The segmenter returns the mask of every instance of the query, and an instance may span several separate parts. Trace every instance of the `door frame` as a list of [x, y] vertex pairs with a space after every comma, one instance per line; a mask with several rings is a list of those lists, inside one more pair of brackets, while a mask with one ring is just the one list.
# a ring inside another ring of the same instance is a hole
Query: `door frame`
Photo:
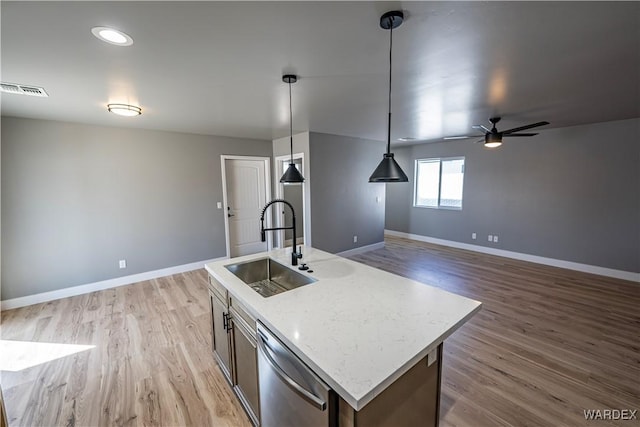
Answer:
[[[303, 237], [305, 245], [309, 246], [309, 242], [306, 223], [307, 223], [307, 217], [306, 188], [305, 182], [301, 184], [302, 190], [302, 201], [303, 211], [301, 215], [305, 226], [303, 228]], [[274, 170], [278, 171], [282, 170], [279, 167], [281, 162], [284, 163], [290, 161], [292, 156], [288, 154], [286, 155], [278, 156], [274, 158]], [[284, 199], [284, 185], [278, 181], [274, 181], [275, 185], [275, 197], [278, 199]], [[284, 230], [277, 232], [277, 245], [281, 248], [285, 247], [285, 235]], [[293, 154], [293, 159], [301, 159], [302, 171], [302, 176], [306, 175], [304, 157], [304, 153], [301, 152]], [[279, 228], [285, 226], [284, 221], [284, 216], [281, 212], [276, 218], [276, 222]]]
[[[228, 205], [227, 192], [226, 171], [225, 160], [244, 160], [263, 161], [265, 166], [265, 198], [268, 203], [271, 199], [271, 177], [270, 168], [271, 158], [269, 157], [248, 156], [234, 155], [221, 155], [221, 171], [222, 179], [223, 201], [223, 211], [225, 227], [226, 258], [230, 258], [230, 248], [229, 225], [227, 210]], [[267, 233], [267, 250], [271, 250], [273, 246], [273, 241], [270, 233]], [[270, 218], [270, 213], [267, 211], [267, 222]]]

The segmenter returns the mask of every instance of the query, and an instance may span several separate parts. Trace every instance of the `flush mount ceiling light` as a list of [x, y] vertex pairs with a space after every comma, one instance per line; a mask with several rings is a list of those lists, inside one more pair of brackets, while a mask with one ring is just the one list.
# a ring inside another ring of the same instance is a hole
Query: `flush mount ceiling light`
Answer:
[[394, 154], [390, 152], [391, 126], [391, 93], [392, 71], [392, 37], [393, 29], [398, 27], [402, 24], [404, 16], [402, 11], [391, 11], [382, 15], [380, 19], [380, 27], [390, 31], [389, 68], [389, 93], [388, 110], [387, 143], [387, 152], [383, 155], [383, 159], [369, 178], [369, 182], [408, 182], [408, 178], [394, 158]]
[[142, 114], [141, 108], [136, 106], [125, 104], [108, 104], [107, 107], [108, 111], [121, 116], [125, 116], [130, 117], [137, 116]]
[[129, 46], [133, 44], [133, 40], [130, 36], [125, 33], [115, 29], [107, 27], [94, 27], [90, 30], [94, 36], [103, 41], [114, 45], [121, 46]]
[[302, 183], [304, 179], [300, 172], [295, 165], [293, 158], [293, 148], [292, 125], [292, 107], [291, 88], [291, 84], [296, 83], [297, 81], [297, 76], [288, 74], [282, 77], [283, 82], [287, 83], [289, 86], [290, 122], [290, 155], [291, 153], [290, 163], [288, 168], [282, 176], [279, 182], [286, 184], [295, 184]]

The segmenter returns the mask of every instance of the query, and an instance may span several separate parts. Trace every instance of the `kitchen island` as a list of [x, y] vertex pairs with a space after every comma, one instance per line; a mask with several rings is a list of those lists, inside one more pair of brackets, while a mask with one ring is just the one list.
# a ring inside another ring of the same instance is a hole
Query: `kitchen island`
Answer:
[[[220, 328], [216, 329], [216, 319], [229, 332], [234, 319], [239, 325], [241, 348], [255, 349], [256, 321], [261, 323], [335, 392], [339, 398], [336, 410], [340, 425], [382, 425], [400, 420], [411, 420], [411, 411], [426, 411], [434, 418], [433, 422], [425, 421], [420, 425], [437, 425], [443, 341], [475, 314], [482, 307], [479, 302], [309, 247], [303, 247], [303, 262], [308, 264], [312, 272], [301, 271], [290, 265], [291, 249], [283, 249], [215, 262], [205, 265], [210, 277], [214, 349], [217, 358], [232, 385], [239, 384], [236, 391], [255, 424], [260, 421], [258, 390], [251, 383], [258, 380], [249, 356], [240, 356], [241, 366], [234, 367], [234, 353], [235, 329], [226, 344]], [[310, 284], [265, 298], [233, 274], [227, 265], [268, 257], [317, 281]]]

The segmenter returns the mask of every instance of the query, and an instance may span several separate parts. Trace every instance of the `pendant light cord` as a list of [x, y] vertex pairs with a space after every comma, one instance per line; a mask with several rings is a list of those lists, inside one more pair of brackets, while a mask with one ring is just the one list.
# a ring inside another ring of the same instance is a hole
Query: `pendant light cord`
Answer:
[[389, 16], [390, 38], [389, 63], [389, 89], [388, 112], [388, 123], [387, 146], [387, 154], [390, 154], [390, 148], [391, 126], [391, 96], [392, 74], [392, 46], [393, 22], [393, 18]]
[[289, 90], [290, 110], [290, 149], [291, 159], [290, 164], [294, 164], [293, 157], [293, 147], [292, 126], [292, 106], [291, 85], [291, 81], [289, 81]]

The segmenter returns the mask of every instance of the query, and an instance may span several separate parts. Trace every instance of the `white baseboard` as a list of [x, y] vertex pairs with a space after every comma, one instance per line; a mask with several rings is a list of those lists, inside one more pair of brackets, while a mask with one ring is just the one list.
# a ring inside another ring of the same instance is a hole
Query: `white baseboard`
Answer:
[[640, 282], [640, 273], [630, 272], [568, 261], [515, 252], [499, 249], [435, 238], [426, 236], [390, 230], [384, 230], [385, 235], [400, 237], [446, 246], [478, 252], [531, 262], [546, 265], [578, 271], [615, 278], [636, 282]]
[[157, 270], [130, 275], [82, 285], [75, 286], [47, 292], [6, 300], [0, 302], [0, 309], [5, 310], [12, 309], [68, 297], [75, 296], [92, 292], [126, 285], [139, 282], [195, 270], [205, 267], [203, 266], [210, 262], [226, 259], [228, 257], [222, 257], [214, 259], [201, 261]]
[[384, 248], [384, 242], [380, 242], [372, 244], [352, 249], [337, 253], [336, 255], [343, 256], [350, 256], [370, 251]]

